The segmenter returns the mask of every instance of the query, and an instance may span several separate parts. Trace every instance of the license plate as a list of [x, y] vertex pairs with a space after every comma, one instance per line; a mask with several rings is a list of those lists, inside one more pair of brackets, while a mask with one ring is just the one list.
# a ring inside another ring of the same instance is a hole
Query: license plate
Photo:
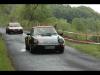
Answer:
[[45, 46], [45, 49], [55, 49], [55, 46]]

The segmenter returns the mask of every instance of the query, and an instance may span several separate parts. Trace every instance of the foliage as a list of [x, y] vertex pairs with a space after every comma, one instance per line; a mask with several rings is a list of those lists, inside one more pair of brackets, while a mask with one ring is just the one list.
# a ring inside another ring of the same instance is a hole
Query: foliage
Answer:
[[77, 44], [72, 42], [66, 41], [66, 45], [70, 45], [69, 46], [74, 48], [80, 51], [80, 52], [84, 52], [84, 53], [88, 54], [97, 58], [100, 58], [100, 45], [90, 44]]
[[12, 65], [7, 53], [7, 49], [6, 49], [4, 41], [3, 42], [2, 38], [0, 34], [0, 71], [14, 71], [14, 67]]
[[86, 33], [94, 33], [98, 34], [98, 33], [100, 29], [100, 14], [96, 12], [92, 9], [88, 7], [83, 6], [77, 7], [71, 7], [71, 6], [67, 4], [68, 5], [60, 4], [1, 4], [0, 7], [0, 26], [4, 26], [5, 25], [9, 22], [12, 21], [16, 21], [20, 22], [22, 26], [26, 28], [30, 28], [35, 25], [41, 23], [39, 24], [44, 24], [57, 25], [58, 29], [64, 30], [66, 31], [70, 31]]

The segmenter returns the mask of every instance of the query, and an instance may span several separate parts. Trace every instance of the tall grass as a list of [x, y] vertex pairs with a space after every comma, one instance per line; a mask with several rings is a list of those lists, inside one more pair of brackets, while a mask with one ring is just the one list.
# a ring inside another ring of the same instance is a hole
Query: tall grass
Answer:
[[14, 69], [12, 65], [7, 52], [7, 48], [6, 48], [3, 38], [2, 40], [2, 35], [0, 35], [0, 71], [14, 71]]

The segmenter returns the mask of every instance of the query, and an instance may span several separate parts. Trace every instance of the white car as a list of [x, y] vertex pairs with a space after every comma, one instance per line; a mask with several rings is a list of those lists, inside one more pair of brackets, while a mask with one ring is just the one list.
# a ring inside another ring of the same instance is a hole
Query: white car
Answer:
[[64, 46], [65, 42], [64, 38], [59, 35], [58, 34], [53, 26], [35, 26], [37, 27], [33, 27], [30, 32], [31, 33], [27, 33], [27, 37], [26, 35], [25, 40], [26, 50], [30, 51], [32, 53], [36, 51], [48, 51], [46, 52], [50, 51], [54, 51], [58, 53], [63, 53], [64, 51]]
[[9, 23], [7, 27], [6, 28], [6, 33], [10, 34], [11, 33], [15, 33], [22, 34], [23, 32], [23, 27], [19, 24], [21, 23], [14, 22], [13, 23]]

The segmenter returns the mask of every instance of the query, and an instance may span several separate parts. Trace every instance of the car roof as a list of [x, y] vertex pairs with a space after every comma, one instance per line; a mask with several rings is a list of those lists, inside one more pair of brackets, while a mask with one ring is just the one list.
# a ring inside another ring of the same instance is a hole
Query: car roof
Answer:
[[41, 28], [50, 27], [54, 27], [52, 26], [35, 26], [31, 28]]
[[9, 25], [14, 24], [21, 24], [17, 22], [12, 22], [10, 23], [9, 24]]
[[14, 22], [12, 22], [7, 25], [9, 26], [21, 26], [20, 23]]

